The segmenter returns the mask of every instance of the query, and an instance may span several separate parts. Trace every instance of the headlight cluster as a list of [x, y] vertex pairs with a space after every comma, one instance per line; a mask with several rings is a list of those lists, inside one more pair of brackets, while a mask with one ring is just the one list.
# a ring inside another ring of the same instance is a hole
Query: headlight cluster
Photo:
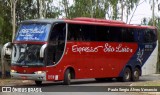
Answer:
[[13, 70], [9, 71], [12, 73], [17, 73], [17, 71]]
[[37, 74], [42, 74], [46, 72], [44, 71], [37, 71], [33, 73]]

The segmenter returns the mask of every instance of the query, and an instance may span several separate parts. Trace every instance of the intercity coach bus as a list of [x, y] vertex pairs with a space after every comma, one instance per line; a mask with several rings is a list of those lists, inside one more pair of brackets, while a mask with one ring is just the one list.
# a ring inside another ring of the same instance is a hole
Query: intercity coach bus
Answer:
[[[156, 73], [157, 56], [158, 52], [157, 29], [154, 27], [149, 26], [131, 25], [120, 21], [99, 19], [92, 18], [78, 17], [80, 18], [68, 19], [39, 19], [29, 20], [23, 21], [20, 25], [14, 40], [12, 44], [11, 63], [11, 78], [27, 80], [34, 80], [37, 85], [41, 85], [43, 81], [63, 81], [64, 84], [69, 85], [72, 79], [94, 78], [99, 81], [106, 79], [117, 78], [117, 79], [125, 82], [132, 81], [137, 81], [141, 75], [145, 75], [149, 74]], [[7, 42], [6, 46], [10, 44]]]

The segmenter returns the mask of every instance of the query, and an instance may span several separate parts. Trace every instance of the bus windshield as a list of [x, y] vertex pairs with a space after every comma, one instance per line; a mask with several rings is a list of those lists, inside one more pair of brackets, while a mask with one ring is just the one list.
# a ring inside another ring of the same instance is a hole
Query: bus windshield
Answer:
[[40, 56], [40, 49], [42, 45], [38, 45], [24, 44], [14, 44], [13, 48], [12, 57], [12, 65], [25, 66], [44, 66], [45, 64], [44, 65], [44, 60], [41, 58], [40, 58], [39, 54]]
[[51, 24], [41, 23], [33, 23], [35, 24], [31, 23], [27, 24], [29, 23], [25, 24], [22, 24], [19, 29], [17, 35], [15, 39], [17, 41], [47, 41], [48, 35], [50, 30]]

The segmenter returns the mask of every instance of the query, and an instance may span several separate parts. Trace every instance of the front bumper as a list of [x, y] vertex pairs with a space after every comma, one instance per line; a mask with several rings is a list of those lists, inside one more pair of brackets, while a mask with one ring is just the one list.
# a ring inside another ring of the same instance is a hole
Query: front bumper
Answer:
[[46, 73], [38, 74], [25, 74], [15, 73], [11, 73], [11, 78], [16, 79], [30, 80], [44, 81], [46, 80]]

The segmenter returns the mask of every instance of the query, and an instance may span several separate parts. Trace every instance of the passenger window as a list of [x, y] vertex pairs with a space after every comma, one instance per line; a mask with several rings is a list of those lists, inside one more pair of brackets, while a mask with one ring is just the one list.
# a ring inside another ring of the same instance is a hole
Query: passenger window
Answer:
[[109, 36], [110, 30], [109, 32], [109, 27], [105, 26], [97, 26], [96, 29], [96, 40], [99, 41], [109, 41]]
[[122, 28], [116, 27], [110, 27], [110, 31], [109, 35], [110, 37], [109, 38], [111, 42], [122, 42]]
[[96, 37], [95, 30], [95, 26], [91, 25], [87, 25], [73, 24], [69, 24], [68, 31], [68, 38], [67, 36], [68, 41], [95, 41], [95, 35]]
[[154, 31], [148, 29], [144, 31], [144, 42], [146, 43], [150, 42], [154, 42], [156, 39], [156, 35]]
[[135, 30], [134, 29], [124, 28], [123, 31], [123, 42], [135, 42], [135, 36], [134, 38], [135, 34]]

